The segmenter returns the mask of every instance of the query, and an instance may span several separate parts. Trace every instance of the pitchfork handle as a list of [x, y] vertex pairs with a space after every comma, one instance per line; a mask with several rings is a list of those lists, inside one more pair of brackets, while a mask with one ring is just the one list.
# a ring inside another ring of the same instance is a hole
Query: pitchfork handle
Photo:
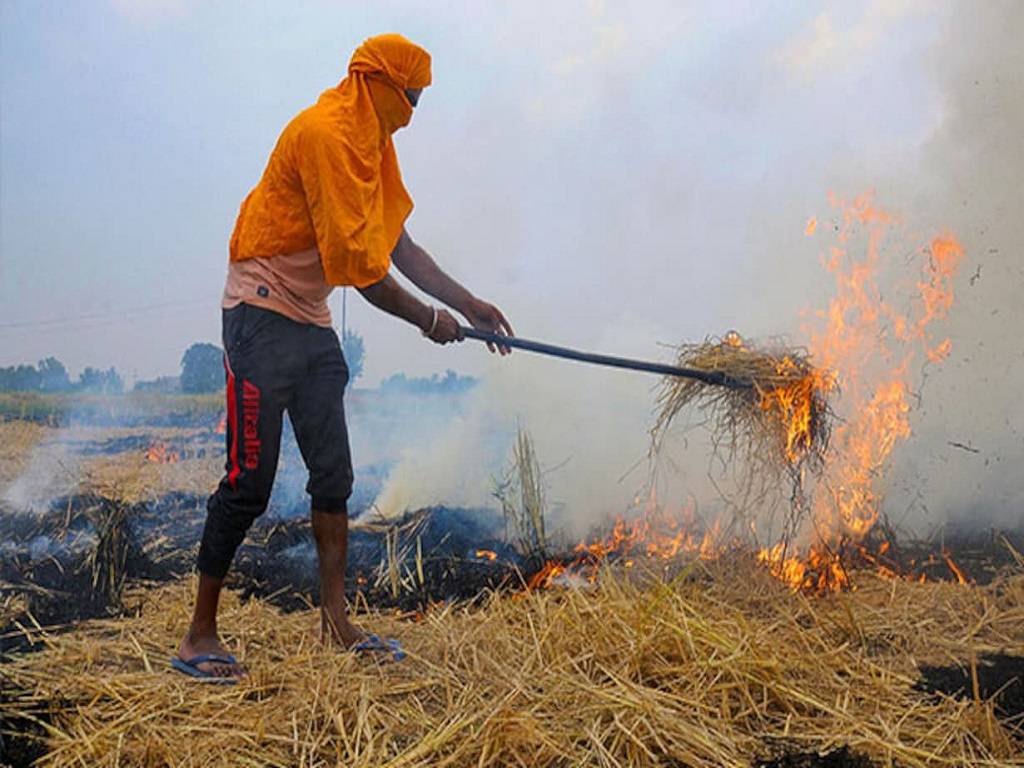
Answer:
[[466, 337], [502, 346], [517, 348], [541, 354], [599, 365], [633, 370], [698, 380], [708, 384], [738, 389], [752, 387], [752, 383], [720, 372], [678, 367], [659, 363], [586, 352], [535, 341], [483, 331], [460, 325], [461, 333]]

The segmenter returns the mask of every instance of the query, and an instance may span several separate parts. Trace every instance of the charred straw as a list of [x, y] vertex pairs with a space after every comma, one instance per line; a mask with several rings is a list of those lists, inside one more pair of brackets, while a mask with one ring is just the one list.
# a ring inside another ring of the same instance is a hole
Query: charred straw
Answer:
[[102, 500], [84, 512], [96, 531], [96, 543], [83, 565], [89, 574], [92, 588], [92, 598], [108, 606], [119, 606], [127, 574], [126, 566], [131, 545], [127, 506], [117, 502]]

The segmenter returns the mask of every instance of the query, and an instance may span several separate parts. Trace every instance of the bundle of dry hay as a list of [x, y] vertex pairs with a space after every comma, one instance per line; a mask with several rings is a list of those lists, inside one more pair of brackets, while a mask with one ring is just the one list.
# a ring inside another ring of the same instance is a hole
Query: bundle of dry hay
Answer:
[[741, 514], [755, 508], [769, 509], [780, 488], [789, 487], [789, 503], [783, 536], [786, 540], [796, 533], [805, 510], [804, 485], [807, 472], [818, 473], [823, 467], [831, 430], [832, 413], [827, 400], [836, 387], [833, 374], [814, 368], [805, 349], [787, 347], [778, 339], [755, 347], [732, 330], [721, 338], [711, 337], [698, 344], [683, 344], [677, 348], [676, 366], [727, 376], [732, 381], [750, 386], [710, 385], [695, 379], [667, 376], [662, 380], [656, 403], [656, 419], [651, 431], [651, 459], [659, 456], [669, 428], [683, 409], [693, 408], [709, 431], [714, 457], [731, 469], [736, 481], [736, 511]]
[[829, 438], [828, 395], [834, 386], [831, 375], [813, 368], [804, 350], [784, 347], [779, 343], [759, 348], [748, 344], [734, 331], [721, 338], [711, 337], [702, 343], [681, 345], [677, 351], [676, 366], [725, 375], [738, 382], [747, 382], [751, 386], [710, 386], [701, 381], [678, 377], [665, 377], [657, 400], [658, 412], [652, 433], [657, 447], [671, 423], [683, 408], [693, 406], [706, 416], [715, 444], [731, 455], [739, 451], [743, 458], [754, 460], [768, 469], [782, 469], [793, 472], [805, 465], [820, 466]]
[[939, 697], [914, 690], [918, 664], [964, 662], [985, 651], [1024, 654], [1024, 575], [1009, 576], [987, 588], [865, 579], [859, 592], [819, 602], [794, 595], [753, 564], [697, 564], [689, 575], [665, 584], [605, 576], [592, 592], [542, 592], [492, 598], [482, 609], [438, 608], [417, 623], [379, 614], [361, 615], [362, 625], [401, 638], [411, 655], [402, 663], [388, 663], [323, 648], [316, 640], [317, 615], [311, 611], [283, 615], [257, 599], [242, 605], [229, 594], [220, 626], [230, 647], [250, 666], [251, 679], [235, 688], [202, 685], [168, 671], [167, 661], [186, 626], [194, 583], [184, 582], [134, 595], [142, 603], [139, 617], [91, 622], [63, 635], [35, 633], [46, 649], [0, 666], [5, 691], [0, 716], [15, 731], [32, 718], [43, 724], [48, 766], [564, 766], [743, 766], [783, 751], [826, 751], [845, 745], [885, 766], [1020, 766], [1024, 724], [1000, 718], [990, 701]]

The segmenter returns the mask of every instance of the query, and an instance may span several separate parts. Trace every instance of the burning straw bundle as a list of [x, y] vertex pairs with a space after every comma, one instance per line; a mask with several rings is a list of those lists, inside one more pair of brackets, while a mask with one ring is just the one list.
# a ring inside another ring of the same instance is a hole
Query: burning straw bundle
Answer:
[[695, 379], [668, 376], [663, 380], [657, 402], [657, 415], [652, 431], [654, 453], [659, 450], [668, 427], [685, 407], [694, 407], [705, 417], [716, 451], [728, 458], [735, 457], [745, 461], [751, 474], [774, 477], [786, 472], [796, 480], [805, 465], [813, 470], [821, 467], [830, 432], [827, 396], [834, 387], [833, 377], [812, 367], [805, 351], [774, 344], [760, 348], [750, 345], [734, 331], [721, 338], [710, 337], [701, 343], [683, 345], [678, 348], [676, 366], [725, 376], [732, 386], [712, 386]]

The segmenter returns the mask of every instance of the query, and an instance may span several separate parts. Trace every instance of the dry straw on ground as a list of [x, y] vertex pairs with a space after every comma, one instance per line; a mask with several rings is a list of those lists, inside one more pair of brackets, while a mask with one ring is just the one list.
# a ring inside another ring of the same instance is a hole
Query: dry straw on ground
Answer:
[[24, 471], [28, 465], [32, 449], [48, 431], [46, 427], [31, 422], [19, 421], [12, 421], [4, 422], [0, 421], [0, 481], [7, 481], [12, 480]]
[[221, 625], [229, 643], [253, 671], [250, 681], [236, 687], [203, 686], [168, 671], [167, 660], [186, 625], [191, 581], [140, 593], [141, 617], [92, 622], [64, 634], [36, 634], [47, 648], [3, 665], [4, 687], [25, 692], [3, 704], [4, 715], [34, 713], [49, 720], [47, 766], [132, 766], [743, 766], [775, 749], [825, 750], [843, 743], [887, 766], [1021, 766], [1022, 724], [997, 721], [990, 702], [937, 698], [915, 691], [916, 663], [950, 664], [990, 650], [1024, 654], [1024, 575], [1011, 577], [987, 587], [891, 582], [864, 576], [860, 591], [817, 600], [791, 593], [755, 567], [734, 563], [695, 564], [687, 576], [640, 586], [606, 574], [593, 592], [552, 591], [497, 597], [480, 609], [436, 609], [418, 623], [375, 614], [360, 617], [368, 628], [401, 637], [411, 654], [404, 663], [385, 663], [324, 649], [314, 639], [315, 615], [309, 612], [284, 615], [258, 600], [242, 605], [229, 596]]
[[[142, 427], [120, 428], [81, 426], [70, 428], [56, 428], [23, 421], [0, 422], [0, 497], [27, 469], [32, 475], [33, 501], [37, 502], [67, 494], [92, 492], [128, 504], [153, 500], [168, 492], [175, 491], [205, 495], [215, 486], [223, 471], [223, 455], [215, 450], [206, 450], [202, 457], [190, 453], [174, 463], [155, 463], [146, 459], [144, 448], [113, 449], [108, 453], [101, 450], [87, 455], [80, 453], [82, 445], [92, 443], [94, 447], [134, 438], [145, 438], [155, 444], [195, 441], [197, 436], [206, 438], [210, 434], [208, 429], [163, 427], [156, 429]], [[221, 447], [223, 436], [212, 436], [195, 446], [208, 449]], [[7, 500], [8, 506], [18, 511], [18, 499]]]

